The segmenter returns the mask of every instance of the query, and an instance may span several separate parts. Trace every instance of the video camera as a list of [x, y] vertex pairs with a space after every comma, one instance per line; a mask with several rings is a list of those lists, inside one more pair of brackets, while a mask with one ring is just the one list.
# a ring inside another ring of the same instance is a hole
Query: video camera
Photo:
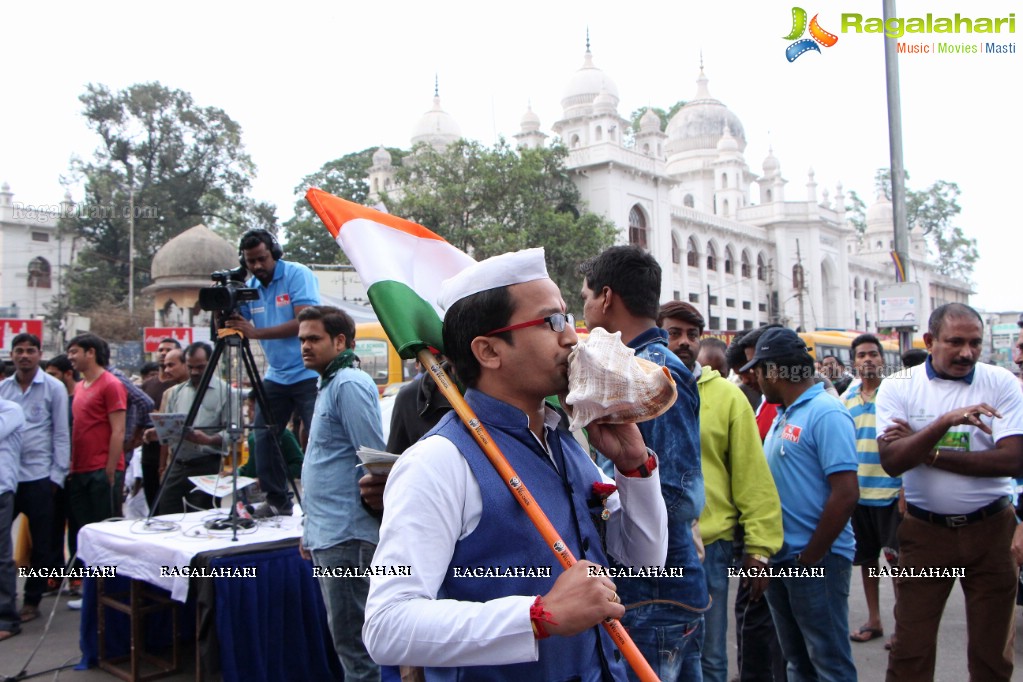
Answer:
[[250, 301], [258, 300], [258, 293], [257, 289], [245, 286], [247, 271], [243, 266], [234, 269], [218, 271], [211, 273], [211, 279], [216, 282], [215, 286], [200, 288], [199, 293], [199, 305], [204, 310], [214, 312], [219, 319], [225, 319], [238, 312], [240, 303]]

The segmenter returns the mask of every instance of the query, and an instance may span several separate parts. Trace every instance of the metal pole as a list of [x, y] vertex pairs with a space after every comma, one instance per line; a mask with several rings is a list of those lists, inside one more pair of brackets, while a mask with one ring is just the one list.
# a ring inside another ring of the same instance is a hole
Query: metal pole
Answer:
[[[907, 222], [902, 137], [900, 88], [897, 49], [897, 39], [884, 37], [884, 45], [889, 136], [894, 238], [895, 251], [904, 268], [906, 281], [910, 281], [909, 244]], [[912, 347], [912, 331], [901, 327], [899, 331], [900, 354], [904, 353]], [[896, 16], [895, 0], [883, 0], [883, 15], [886, 26], [889, 18]], [[928, 292], [921, 292], [922, 297]]]
[[129, 261], [128, 303], [129, 315], [133, 317], [134, 313], [134, 194], [133, 169], [130, 164], [128, 167], [129, 191], [129, 253], [128, 257]]

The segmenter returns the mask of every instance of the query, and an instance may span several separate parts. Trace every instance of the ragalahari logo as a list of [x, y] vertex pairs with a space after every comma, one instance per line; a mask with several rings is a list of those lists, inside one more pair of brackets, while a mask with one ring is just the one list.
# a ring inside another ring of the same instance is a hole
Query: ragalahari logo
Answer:
[[805, 10], [799, 7], [792, 7], [792, 31], [783, 39], [795, 41], [786, 48], [785, 54], [788, 61], [793, 62], [801, 55], [811, 50], [821, 52], [817, 44], [827, 47], [834, 46], [838, 41], [838, 37], [822, 28], [818, 22], [818, 15], [814, 15], [809, 24], [809, 33], [811, 37], [799, 39], [807, 30], [807, 14]]

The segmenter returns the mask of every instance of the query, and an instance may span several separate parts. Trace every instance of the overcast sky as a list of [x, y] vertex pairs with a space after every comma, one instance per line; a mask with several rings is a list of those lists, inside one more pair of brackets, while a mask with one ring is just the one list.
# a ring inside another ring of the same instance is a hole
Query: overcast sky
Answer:
[[[560, 117], [562, 90], [583, 61], [587, 26], [595, 63], [618, 86], [622, 116], [644, 105], [665, 107], [695, 94], [701, 49], [711, 93], [739, 116], [747, 137], [746, 161], [758, 174], [770, 145], [781, 163], [788, 199], [804, 199], [808, 168], [814, 168], [819, 192], [840, 182], [871, 203], [874, 170], [889, 165], [883, 49], [880, 36], [840, 32], [842, 12], [880, 16], [881, 0], [691, 2], [403, 2], [298, 2], [269, 5], [185, 0], [173, 3], [97, 2], [5, 3], [0, 41], [3, 97], [0, 101], [0, 181], [10, 182], [17, 202], [54, 205], [64, 194], [59, 182], [72, 154], [89, 156], [99, 141], [85, 126], [78, 97], [91, 81], [116, 89], [152, 80], [190, 92], [200, 106], [218, 106], [242, 125], [244, 144], [259, 168], [252, 196], [275, 203], [282, 222], [293, 214], [295, 184], [329, 160], [378, 144], [406, 148], [417, 119], [431, 107], [435, 72], [439, 77], [442, 106], [457, 119], [465, 136], [489, 143], [514, 134], [529, 101], [546, 131]], [[1015, 54], [914, 54], [900, 59], [905, 155], [911, 188], [922, 188], [939, 179], [957, 182], [962, 190], [960, 225], [980, 243], [974, 304], [990, 310], [1023, 309], [1019, 286], [1010, 277], [1018, 262], [1021, 143], [1019, 95], [1023, 63], [1018, 44]], [[898, 16], [1004, 17], [1022, 6], [1005, 0], [900, 0]], [[785, 61], [793, 3], [801, 6], [840, 39], [834, 47]], [[978, 43], [988, 35], [905, 36], [912, 41]], [[1017, 33], [993, 36], [999, 43], [1017, 43]]]

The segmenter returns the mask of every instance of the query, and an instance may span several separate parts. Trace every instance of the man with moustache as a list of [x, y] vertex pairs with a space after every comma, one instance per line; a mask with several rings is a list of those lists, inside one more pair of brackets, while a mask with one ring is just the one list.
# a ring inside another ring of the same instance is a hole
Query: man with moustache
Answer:
[[306, 453], [302, 464], [304, 528], [301, 547], [304, 556], [312, 559], [325, 603], [335, 651], [344, 669], [344, 679], [362, 682], [380, 681], [380, 671], [367, 652], [361, 638], [369, 583], [369, 577], [336, 576], [331, 574], [335, 569], [360, 572], [370, 567], [378, 540], [379, 522], [361, 503], [358, 482], [361, 472], [357, 452], [360, 447], [384, 449], [378, 391], [371, 377], [360, 369], [355, 351], [355, 323], [345, 312], [331, 306], [309, 306], [298, 313], [302, 363], [320, 376], [319, 385]]
[[[283, 250], [273, 235], [265, 229], [255, 229], [244, 233], [239, 244], [239, 259], [252, 276], [245, 285], [257, 289], [259, 300], [242, 304], [238, 313], [224, 323], [227, 327], [239, 330], [246, 338], [259, 340], [269, 366], [263, 381], [265, 395], [271, 414], [266, 415], [258, 405], [255, 420], [255, 448], [253, 454], [261, 489], [267, 496], [267, 503], [256, 508], [254, 515], [258, 518], [292, 514], [293, 505], [288, 486], [286, 464], [273, 444], [296, 412], [306, 430], [311, 422], [316, 395], [317, 373], [303, 366], [301, 359], [297, 315], [303, 308], [320, 303], [318, 280], [307, 266], [283, 259]], [[273, 433], [265, 426], [273, 423]]]
[[859, 498], [854, 423], [843, 405], [814, 380], [814, 362], [801, 338], [791, 329], [775, 328], [764, 331], [757, 341], [753, 357], [742, 370], [754, 369], [766, 401], [777, 404], [779, 409], [763, 446], [781, 500], [784, 542], [770, 562], [776, 574], [771, 580], [766, 594], [787, 666], [788, 680], [827, 680], [847, 682], [857, 680], [848, 634], [848, 597], [855, 543], [849, 520]]
[[[704, 614], [711, 606], [704, 573], [694, 541], [692, 527], [699, 518], [705, 502], [700, 450], [700, 398], [694, 375], [668, 347], [669, 333], [657, 326], [662, 269], [653, 256], [636, 246], [615, 246], [579, 266], [585, 280], [580, 291], [587, 328], [602, 327], [610, 333], [620, 332], [622, 342], [636, 351], [636, 355], [668, 369], [679, 395], [670, 409], [657, 418], [638, 424], [645, 444], [660, 455], [661, 492], [668, 510], [669, 551], [666, 565], [685, 568], [682, 576], [630, 577], [619, 582], [622, 601], [630, 607], [623, 623], [662, 681], [701, 679], [701, 652], [704, 640]], [[684, 334], [688, 356], [695, 359], [698, 335], [694, 330]]]
[[[213, 496], [199, 490], [193, 490], [194, 486], [189, 477], [219, 473], [222, 462], [223, 430], [227, 423], [228, 394], [230, 387], [214, 375], [200, 401], [192, 427], [183, 437], [183, 443], [173, 439], [164, 449], [175, 461], [161, 461], [161, 470], [166, 469], [162, 496], [156, 511], [158, 515], [183, 513], [194, 507], [208, 510], [214, 506]], [[174, 387], [166, 393], [166, 412], [187, 414], [197, 398], [197, 392], [213, 349], [205, 342], [195, 342], [185, 349], [184, 354], [189, 380]], [[146, 438], [151, 440], [155, 435], [155, 430], [146, 432]]]
[[[55, 499], [64, 486], [70, 459], [70, 437], [67, 394], [63, 385], [40, 368], [41, 341], [33, 334], [23, 333], [15, 336], [12, 342], [11, 353], [16, 370], [14, 375], [0, 382], [0, 396], [21, 406], [25, 419], [21, 444], [17, 489], [14, 499], [13, 516], [23, 513], [28, 517], [32, 548], [31, 567], [35, 569], [49, 569], [64, 565], [56, 548], [52, 546]], [[24, 602], [20, 615], [23, 623], [38, 618], [38, 606], [47, 585], [47, 578], [31, 576], [25, 581]]]
[[[157, 376], [143, 381], [140, 388], [150, 397], [156, 410], [160, 410], [165, 392], [187, 378], [187, 372], [178, 380], [173, 379], [167, 369], [167, 357], [173, 351], [177, 353], [177, 366], [183, 366], [183, 358], [180, 353], [180, 344], [175, 338], [167, 337], [159, 342], [156, 353], [159, 370]], [[143, 488], [148, 505], [153, 505], [159, 486], [160, 477], [161, 445], [154, 439], [148, 439], [143, 433], [142, 454]]]
[[[706, 635], [701, 657], [703, 679], [708, 682], [725, 682], [728, 678], [727, 632], [729, 568], [733, 567], [733, 541], [737, 528], [741, 528], [745, 543], [742, 565], [744, 571], [754, 573], [767, 568], [770, 558], [782, 545], [782, 527], [780, 502], [763, 450], [753, 412], [741, 391], [712, 367], [698, 365], [697, 358], [701, 352], [704, 317], [688, 302], [672, 301], [662, 305], [657, 318], [658, 325], [668, 333], [668, 347], [676, 353], [690, 371], [696, 372], [700, 403], [700, 429], [701, 467], [705, 484], [706, 505], [700, 516], [699, 528], [705, 548], [704, 570], [711, 607], [704, 615]], [[743, 576], [742, 581], [750, 588], [753, 601], [760, 600], [769, 582], [763, 575]]]
[[931, 355], [924, 364], [884, 381], [877, 396], [877, 430], [881, 463], [889, 475], [903, 477], [907, 511], [899, 530], [899, 571], [939, 570], [940, 575], [927, 577], [897, 577], [896, 632], [888, 664], [887, 680], [932, 679], [934, 671], [938, 629], [944, 605], [956, 579], [948, 569], [964, 569], [961, 581], [965, 595], [968, 638], [967, 657], [971, 679], [1008, 682], [1013, 676], [1013, 621], [1018, 570], [1009, 547], [1017, 524], [1010, 502], [1014, 477], [1023, 474], [1023, 398], [1017, 380], [1006, 369], [978, 362], [983, 346], [983, 320], [975, 310], [961, 303], [941, 305], [932, 312], [924, 340]]
[[[409, 575], [372, 577], [364, 633], [371, 655], [382, 664], [427, 666], [426, 679], [490, 682], [530, 680], [626, 680], [625, 666], [599, 622], [625, 614], [610, 577], [587, 574], [595, 564], [608, 565], [601, 535], [587, 505], [595, 483], [607, 481], [575, 440], [558, 429], [559, 415], [544, 403], [547, 396], [568, 392], [568, 356], [578, 339], [560, 291], [547, 274], [542, 249], [530, 249], [483, 260], [444, 282], [440, 296], [444, 317], [444, 351], [467, 390], [465, 399], [579, 562], [564, 571], [501, 478], [455, 413], [450, 411], [429, 434], [408, 449], [394, 466], [385, 490], [381, 535], [374, 563], [381, 566], [408, 566]], [[615, 463], [617, 491], [607, 498], [606, 549], [627, 565], [662, 565], [665, 554], [665, 510], [658, 486], [657, 460], [643, 445], [636, 425], [589, 425], [589, 440]], [[458, 570], [469, 567], [533, 569], [534, 574], [493, 579], [461, 576]]]

